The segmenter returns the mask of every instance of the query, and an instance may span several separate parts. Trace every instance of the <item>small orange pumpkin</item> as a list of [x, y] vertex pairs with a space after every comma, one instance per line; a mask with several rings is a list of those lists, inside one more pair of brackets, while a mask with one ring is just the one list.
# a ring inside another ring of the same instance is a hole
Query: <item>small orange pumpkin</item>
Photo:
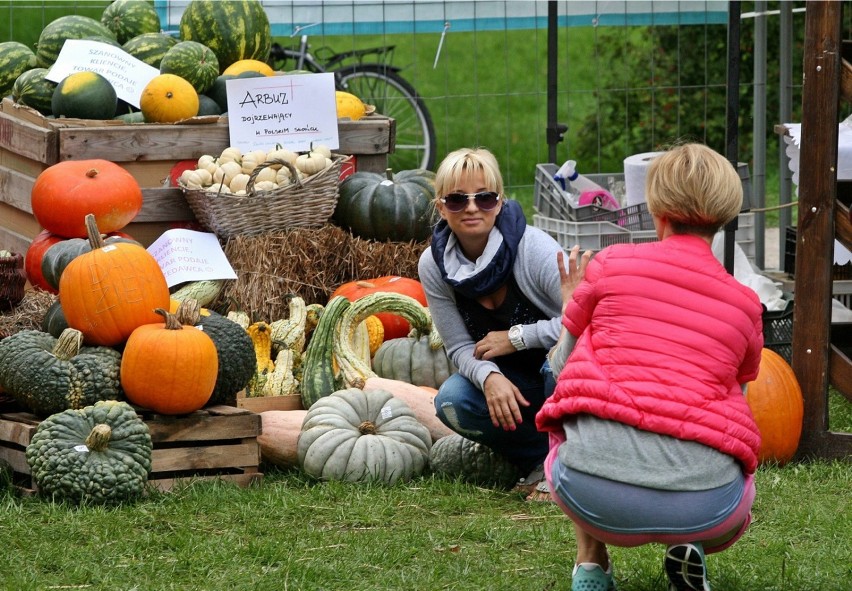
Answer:
[[[339, 286], [332, 294], [329, 300], [338, 295], [346, 297], [349, 301], [355, 301], [368, 294], [379, 292], [387, 292], [398, 293], [412, 297], [424, 306], [428, 306], [422, 284], [418, 280], [397, 276], [383, 276], [378, 278], [348, 282]], [[384, 328], [383, 341], [407, 336], [410, 330], [410, 323], [399, 315], [384, 312], [374, 314], [380, 319]]]
[[218, 354], [214, 342], [204, 331], [192, 326], [181, 325], [176, 316], [161, 307], [155, 311], [164, 318], [165, 322], [143, 325], [134, 330], [128, 339], [122, 355], [121, 368], [121, 384], [127, 398], [131, 403], [168, 415], [186, 414], [201, 409], [208, 401], [212, 395], [218, 374]]
[[85, 215], [94, 214], [96, 222], [101, 232], [110, 233], [120, 230], [133, 220], [142, 208], [143, 196], [138, 182], [129, 172], [113, 162], [101, 159], [67, 160], [50, 166], [38, 175], [31, 191], [31, 203], [33, 215], [42, 227], [52, 233], [67, 238], [87, 238]]
[[763, 348], [759, 373], [756, 380], [747, 384], [746, 399], [751, 410], [761, 435], [761, 444], [757, 460], [762, 463], [773, 462], [783, 465], [792, 459], [798, 447], [801, 435], [804, 407], [802, 392], [794, 372], [785, 359], [771, 349]]
[[87, 344], [109, 346], [121, 345], [138, 326], [159, 321], [159, 317], [153, 310], [169, 307], [170, 295], [164, 275], [155, 258], [142, 246], [132, 243], [116, 243], [105, 246], [93, 215], [88, 214], [86, 220], [92, 250], [73, 259], [62, 273], [59, 283], [59, 300], [69, 326], [81, 331]]
[[160, 74], [152, 79], [143, 90], [140, 99], [140, 108], [147, 122], [162, 123], [171, 123], [197, 116], [199, 109], [199, 101], [198, 94], [191, 83], [177, 75], [171, 74]]

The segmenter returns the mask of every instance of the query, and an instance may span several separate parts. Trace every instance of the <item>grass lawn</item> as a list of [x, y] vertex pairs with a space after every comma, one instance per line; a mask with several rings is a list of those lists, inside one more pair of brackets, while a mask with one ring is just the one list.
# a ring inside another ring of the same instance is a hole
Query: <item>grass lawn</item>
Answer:
[[[519, 495], [426, 477], [392, 487], [310, 481], [297, 472], [268, 471], [262, 484], [246, 489], [214, 482], [200, 482], [171, 493], [160, 493], [136, 504], [113, 508], [71, 508], [36, 498], [22, 498], [0, 491], [0, 544], [4, 549], [0, 572], [0, 590], [23, 591], [52, 589], [167, 590], [350, 590], [568, 590], [575, 548], [571, 523], [553, 503], [525, 503]], [[757, 475], [758, 492], [752, 528], [733, 548], [707, 559], [713, 588], [728, 591], [844, 591], [850, 581], [852, 514], [849, 504], [850, 462], [813, 462], [761, 468]], [[612, 548], [617, 582], [622, 591], [665, 590], [661, 545], [632, 549]]]

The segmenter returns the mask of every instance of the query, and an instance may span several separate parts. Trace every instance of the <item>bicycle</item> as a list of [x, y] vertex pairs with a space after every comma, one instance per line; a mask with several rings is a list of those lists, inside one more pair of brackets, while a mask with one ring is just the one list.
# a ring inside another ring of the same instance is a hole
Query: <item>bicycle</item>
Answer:
[[[296, 27], [290, 37], [301, 36], [297, 49], [283, 47], [277, 43], [273, 43], [268, 62], [276, 71], [306, 71], [312, 73], [334, 73], [336, 89], [356, 95], [365, 103], [376, 107], [376, 112], [395, 120], [395, 148], [388, 156], [388, 166], [395, 171], [423, 168], [431, 170], [435, 163], [435, 131], [431, 116], [422, 99], [412, 85], [399, 74], [401, 68], [391, 65], [394, 45], [339, 52], [335, 52], [328, 47], [322, 47], [311, 53], [307, 35], [301, 31], [320, 23]], [[295, 66], [285, 70], [284, 66], [292, 61]]]

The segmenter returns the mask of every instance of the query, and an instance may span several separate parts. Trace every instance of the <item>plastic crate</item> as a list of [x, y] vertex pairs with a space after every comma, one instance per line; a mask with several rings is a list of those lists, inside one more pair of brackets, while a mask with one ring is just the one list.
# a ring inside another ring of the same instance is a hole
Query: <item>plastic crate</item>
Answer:
[[[612, 210], [595, 205], [586, 205], [577, 207], [571, 202], [569, 193], [563, 189], [553, 177], [559, 169], [555, 164], [537, 164], [535, 174], [534, 197], [534, 208], [537, 213], [547, 217], [561, 220], [582, 221], [600, 213]], [[608, 190], [608, 186], [601, 184], [600, 177], [607, 175], [585, 175]]]
[[787, 304], [784, 310], [774, 311], [765, 311], [763, 314], [763, 325], [764, 347], [773, 350], [785, 359], [789, 364], [792, 357], [792, 341], [794, 306], [794, 299], [788, 299]]
[[564, 249], [569, 250], [575, 245], [579, 245], [582, 250], [598, 251], [613, 244], [649, 242], [657, 241], [656, 230], [638, 231], [633, 231], [614, 223], [603, 221], [596, 221], [578, 222], [560, 219], [534, 214], [533, 219], [533, 225], [551, 235]]
[[602, 211], [589, 217], [586, 221], [604, 221], [612, 223], [632, 231], [641, 230], [655, 230], [653, 221], [653, 217], [648, 210], [646, 203], [640, 203], [615, 210]]
[[[785, 230], [785, 247], [783, 271], [793, 277], [795, 273], [797, 234], [797, 228], [788, 225]], [[835, 281], [852, 279], [852, 262], [842, 265], [834, 264], [832, 271], [832, 279]], [[844, 301], [844, 305], [848, 306]]]

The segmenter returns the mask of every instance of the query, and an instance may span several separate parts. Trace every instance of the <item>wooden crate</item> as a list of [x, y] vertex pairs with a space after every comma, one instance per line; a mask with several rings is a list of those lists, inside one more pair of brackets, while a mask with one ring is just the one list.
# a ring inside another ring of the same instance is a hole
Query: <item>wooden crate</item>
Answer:
[[[23, 253], [41, 229], [32, 214], [30, 194], [36, 177], [49, 166], [63, 160], [99, 158], [114, 161], [132, 173], [143, 189], [143, 209], [125, 231], [147, 247], [167, 229], [196, 221], [180, 190], [167, 186], [169, 172], [177, 161], [197, 158], [204, 154], [218, 154], [230, 144], [227, 117], [198, 117], [195, 124], [168, 125], [154, 124], [129, 125], [119, 121], [58, 120], [45, 118], [34, 110], [17, 105], [7, 98], [0, 101], [0, 248]], [[357, 121], [339, 120], [339, 153], [355, 155], [358, 170], [385, 172], [387, 155], [394, 148], [395, 120], [379, 115], [372, 115]]]
[[259, 413], [272, 410], [282, 411], [291, 410], [304, 410], [301, 395], [279, 396], [253, 397], [246, 397], [244, 391], [240, 391], [237, 395], [236, 403], [238, 408], [243, 408], [255, 413]]
[[[222, 479], [244, 487], [262, 480], [263, 474], [259, 471], [260, 450], [257, 438], [261, 432], [261, 417], [246, 409], [220, 405], [211, 406], [190, 414], [173, 417], [155, 414], [139, 408], [138, 412], [150, 429], [153, 446], [152, 465], [148, 484], [161, 491], [171, 490], [175, 485], [196, 480]], [[13, 403], [0, 404], [0, 462], [4, 461], [12, 467], [14, 483], [22, 493], [33, 494], [38, 490], [31, 477], [31, 471], [26, 459], [25, 452], [41, 420], [31, 413], [23, 411]]]

